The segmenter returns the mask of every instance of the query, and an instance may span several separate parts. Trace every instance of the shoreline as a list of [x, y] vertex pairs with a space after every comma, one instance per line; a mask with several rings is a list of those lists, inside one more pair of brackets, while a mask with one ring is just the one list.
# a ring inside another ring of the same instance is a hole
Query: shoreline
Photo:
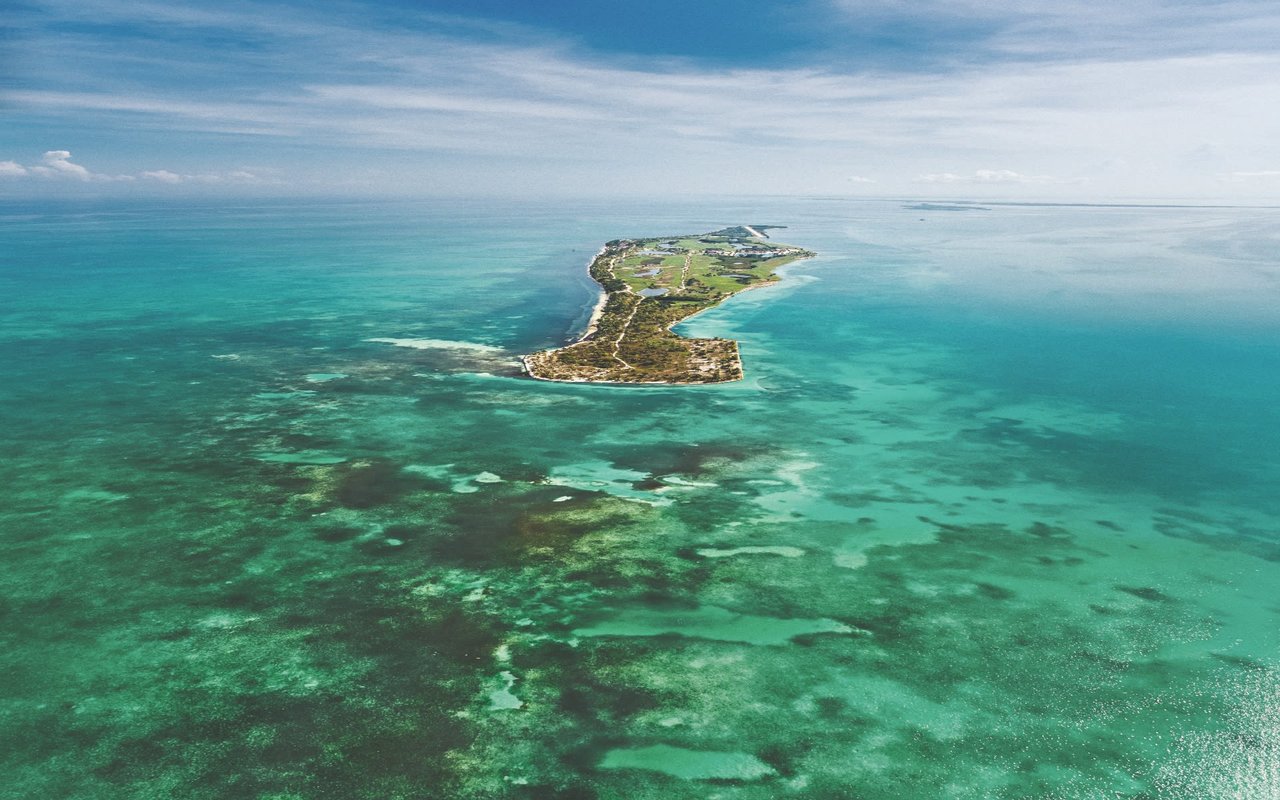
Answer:
[[682, 324], [702, 314], [717, 308], [721, 307], [724, 303], [732, 298], [751, 290], [776, 286], [782, 283], [785, 277], [778, 273], [780, 276], [778, 280], [768, 281], [746, 286], [739, 289], [726, 296], [716, 304], [698, 310], [686, 317], [672, 323], [666, 329], [673, 332], [674, 327]]
[[528, 356], [523, 355], [519, 357], [522, 370], [527, 378], [538, 381], [554, 383], [580, 385], [633, 386], [649, 387], [672, 386], [714, 386], [739, 382], [745, 380], [745, 370], [739, 370], [743, 373], [738, 377], [727, 380], [710, 382], [702, 381], [697, 382], [657, 381], [608, 381], [602, 380], [547, 378], [536, 375], [531, 372], [526, 361]]
[[600, 294], [589, 318], [584, 332], [573, 342], [569, 346], [585, 341], [595, 333], [599, 321], [602, 316], [608, 300], [609, 294], [603, 285], [598, 282], [591, 274], [591, 269], [599, 258], [607, 252], [607, 245], [602, 247], [587, 264], [588, 277], [600, 287]]

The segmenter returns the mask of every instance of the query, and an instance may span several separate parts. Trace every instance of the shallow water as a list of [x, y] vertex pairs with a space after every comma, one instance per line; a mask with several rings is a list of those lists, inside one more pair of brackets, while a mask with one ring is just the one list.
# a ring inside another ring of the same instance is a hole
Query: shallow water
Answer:
[[[1274, 210], [992, 207], [962, 214], [889, 202], [781, 201], [539, 206], [463, 203], [8, 207], [0, 238], [2, 449], [0, 723], [3, 780], [14, 797], [902, 798], [1273, 797], [1280, 793], [1280, 499], [1280, 303]], [[698, 232], [744, 222], [789, 224], [773, 238], [820, 252], [777, 286], [743, 294], [683, 325], [690, 334], [739, 338], [748, 379], [720, 387], [562, 386], [519, 378], [515, 355], [565, 342], [596, 300], [584, 265], [606, 239]]]

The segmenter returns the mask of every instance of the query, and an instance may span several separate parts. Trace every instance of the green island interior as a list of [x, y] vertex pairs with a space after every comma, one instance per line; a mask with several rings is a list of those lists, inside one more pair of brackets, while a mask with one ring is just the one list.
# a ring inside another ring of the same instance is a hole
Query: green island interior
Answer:
[[670, 330], [674, 325], [719, 303], [740, 291], [777, 282], [776, 268], [814, 254], [804, 249], [768, 241], [766, 230], [783, 226], [741, 225], [702, 234], [608, 241], [591, 262], [588, 273], [605, 291], [583, 335], [573, 344], [523, 357], [526, 373], [537, 379], [577, 382], [694, 384], [740, 380], [744, 374], [737, 341], [725, 338], [683, 338]]

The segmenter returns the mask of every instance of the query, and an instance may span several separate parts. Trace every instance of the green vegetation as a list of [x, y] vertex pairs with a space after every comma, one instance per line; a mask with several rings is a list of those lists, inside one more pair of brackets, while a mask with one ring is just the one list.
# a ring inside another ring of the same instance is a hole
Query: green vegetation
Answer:
[[778, 281], [775, 269], [796, 260], [814, 255], [808, 251], [767, 241], [761, 229], [779, 226], [736, 226], [705, 234], [609, 241], [589, 267], [590, 276], [604, 288], [605, 300], [580, 341], [560, 349], [544, 351], [523, 357], [529, 375], [546, 380], [585, 382], [648, 383], [714, 383], [741, 379], [744, 375], [736, 341], [725, 339], [687, 339], [673, 334], [670, 327], [742, 290]]

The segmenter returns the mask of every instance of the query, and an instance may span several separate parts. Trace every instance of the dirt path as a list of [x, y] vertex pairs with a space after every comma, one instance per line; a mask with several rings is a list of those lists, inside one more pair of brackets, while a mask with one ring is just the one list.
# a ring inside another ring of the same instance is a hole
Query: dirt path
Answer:
[[619, 356], [620, 346], [633, 319], [637, 312], [640, 305], [643, 300], [637, 302], [628, 318], [624, 324], [620, 333], [615, 341], [612, 353], [613, 359], [627, 369], [631, 370], [635, 368]]
[[[643, 298], [635, 304], [631, 313], [624, 324], [614, 344], [611, 357], [629, 371], [635, 368], [619, 356], [620, 346]], [[609, 267], [609, 271], [611, 278], [618, 280], [615, 269], [619, 259], [615, 258], [610, 260]], [[628, 294], [635, 294], [630, 285], [626, 285], [623, 291]]]

